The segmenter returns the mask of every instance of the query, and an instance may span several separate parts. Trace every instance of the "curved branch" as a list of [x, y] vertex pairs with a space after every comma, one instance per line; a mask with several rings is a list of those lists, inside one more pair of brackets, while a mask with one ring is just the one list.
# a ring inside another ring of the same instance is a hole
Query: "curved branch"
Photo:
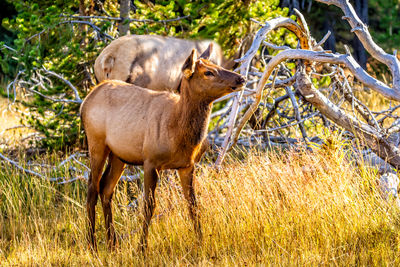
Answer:
[[365, 71], [361, 67], [354, 59], [351, 55], [346, 55], [327, 53], [318, 51], [314, 51], [299, 49], [292, 49], [288, 50], [284, 50], [270, 60], [257, 86], [255, 100], [239, 122], [237, 129], [233, 138], [233, 144], [236, 142], [242, 129], [251, 116], [255, 111], [260, 103], [263, 89], [271, 74], [274, 68], [283, 61], [289, 59], [301, 59], [320, 62], [346, 65], [358, 80], [372, 89], [382, 94], [389, 99], [400, 101], [400, 94], [378, 80], [377, 80], [372, 77]]
[[265, 39], [267, 34], [271, 31], [277, 28], [283, 27], [293, 32], [300, 41], [300, 47], [303, 49], [310, 49], [306, 33], [302, 29], [296, 22], [289, 18], [279, 17], [270, 20], [266, 22], [265, 26], [264, 26], [258, 31], [250, 48], [242, 58], [235, 60], [237, 62], [242, 62], [238, 70], [243, 75], [247, 76], [248, 69], [252, 60], [256, 54], [261, 44]]
[[[241, 62], [239, 69], [239, 73], [246, 77], [247, 77], [249, 67], [261, 44], [265, 39], [267, 34], [274, 29], [281, 27], [284, 27], [293, 32], [297, 36], [300, 41], [301, 48], [305, 49], [309, 49], [309, 43], [307, 37], [307, 35], [297, 23], [289, 18], [279, 17], [266, 22], [265, 26], [264, 26], [258, 31], [250, 48], [242, 58], [236, 60], [236, 62]], [[231, 140], [232, 135], [234, 126], [240, 105], [239, 104], [241, 100], [243, 95], [243, 90], [235, 95], [234, 101], [229, 119], [228, 128], [222, 146], [215, 164], [218, 168], [223, 160]]]
[[79, 95], [79, 93], [75, 86], [73, 86], [71, 82], [62, 77], [63, 76], [52, 71], [48, 70], [44, 68], [43, 67], [43, 71], [48, 74], [57, 78], [61, 80], [69, 86], [74, 92], [75, 96], [75, 100], [79, 103], [83, 102]]
[[380, 157], [389, 163], [397, 169], [400, 169], [400, 149], [391, 143], [381, 134], [369, 125], [359, 121], [355, 118], [347, 114], [329, 100], [320, 92], [315, 88], [309, 78], [302, 71], [298, 75], [297, 82], [298, 88], [303, 95], [307, 95], [309, 96], [307, 100], [309, 102], [328, 118], [340, 126], [351, 132], [363, 141], [365, 141], [370, 148]]
[[318, 2], [324, 3], [328, 5], [334, 5], [338, 7], [343, 11], [344, 15], [342, 18], [348, 21], [352, 29], [352, 32], [354, 32], [364, 47], [374, 58], [388, 66], [391, 72], [393, 79], [393, 89], [400, 95], [400, 63], [396, 56], [387, 53], [373, 41], [372, 37], [369, 32], [367, 26], [361, 21], [353, 7], [348, 0], [315, 0]]
[[63, 21], [58, 23], [56, 26], [59, 25], [66, 24], [70, 24], [74, 23], [79, 24], [83, 24], [87, 25], [91, 27], [97, 32], [101, 35], [102, 35], [111, 40], [115, 40], [114, 39], [113, 37], [109, 35], [104, 32], [102, 32], [100, 28], [92, 23], [91, 23], [87, 21], [71, 20], [66, 20], [68, 21]]
[[[122, 21], [121, 17], [101, 16], [87, 16], [73, 15], [61, 14], [60, 17], [63, 17], [77, 19], [96, 19], [103, 20], [118, 21]], [[125, 20], [132, 22], [153, 23], [165, 23], [177, 21], [189, 18], [191, 16], [189, 15], [185, 15], [187, 16], [183, 16], [170, 19], [162, 20], [142, 19], [135, 19], [131, 18]]]

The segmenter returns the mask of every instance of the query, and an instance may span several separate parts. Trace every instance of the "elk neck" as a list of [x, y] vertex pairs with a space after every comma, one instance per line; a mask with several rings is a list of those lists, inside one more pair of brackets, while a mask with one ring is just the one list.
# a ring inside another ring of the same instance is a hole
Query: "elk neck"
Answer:
[[192, 86], [196, 86], [195, 81], [191, 81], [184, 78], [183, 77], [180, 86], [180, 98], [176, 112], [177, 129], [179, 133], [179, 142], [188, 147], [195, 147], [201, 142], [202, 142], [206, 135], [212, 106], [212, 100], [209, 98], [205, 99], [195, 94]]

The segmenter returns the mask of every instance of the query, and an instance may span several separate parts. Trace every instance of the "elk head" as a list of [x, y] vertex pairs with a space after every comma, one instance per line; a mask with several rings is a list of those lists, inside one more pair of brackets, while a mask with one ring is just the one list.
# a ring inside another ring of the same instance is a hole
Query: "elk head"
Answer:
[[239, 74], [225, 69], [220, 66], [213, 64], [209, 59], [212, 52], [213, 46], [211, 43], [205, 52], [198, 58], [195, 48], [185, 62], [182, 68], [183, 76], [182, 80], [188, 80], [191, 95], [195, 94], [200, 97], [209, 98], [213, 100], [238, 90], [245, 85], [245, 79]]

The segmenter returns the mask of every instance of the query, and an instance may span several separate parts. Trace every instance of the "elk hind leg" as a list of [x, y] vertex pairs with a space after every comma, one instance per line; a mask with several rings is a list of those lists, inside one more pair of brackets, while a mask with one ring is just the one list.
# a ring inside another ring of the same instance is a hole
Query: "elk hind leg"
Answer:
[[118, 245], [117, 242], [113, 220], [112, 207], [112, 199], [115, 187], [123, 171], [125, 164], [120, 160], [111, 152], [109, 156], [108, 162], [107, 169], [100, 181], [100, 196], [102, 204], [105, 221], [105, 225], [107, 234], [108, 245], [111, 250], [115, 248]]
[[105, 146], [98, 147], [89, 147], [90, 163], [91, 171], [88, 183], [87, 204], [87, 210], [89, 223], [88, 236], [91, 247], [94, 251], [97, 251], [97, 246], [94, 231], [95, 233], [95, 205], [96, 207], [99, 192], [99, 188], [100, 176], [102, 172], [106, 157], [109, 152], [108, 148]]

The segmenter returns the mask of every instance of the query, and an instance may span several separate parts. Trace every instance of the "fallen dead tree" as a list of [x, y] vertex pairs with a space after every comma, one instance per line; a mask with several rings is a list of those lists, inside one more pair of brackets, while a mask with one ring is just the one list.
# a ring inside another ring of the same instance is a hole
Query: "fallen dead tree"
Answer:
[[[361, 22], [348, 0], [316, 0], [325, 4], [338, 6], [344, 13], [343, 19], [347, 20], [355, 33], [371, 56], [388, 67], [392, 76], [392, 82], [388, 83], [377, 80], [360, 67], [348, 50], [346, 54], [333, 53], [322, 48], [322, 44], [328, 38], [330, 32], [318, 43], [311, 37], [306, 23], [303, 17], [297, 10], [298, 22], [285, 18], [276, 18], [266, 22], [257, 33], [250, 49], [240, 61], [239, 72], [248, 79], [247, 87], [241, 92], [220, 100], [228, 102], [223, 111], [213, 117], [217, 120], [216, 127], [210, 134], [210, 138], [216, 146], [221, 146], [215, 166], [220, 166], [227, 151], [237, 143], [251, 145], [259, 143], [269, 143], [278, 138], [286, 139], [288, 144], [301, 141], [308, 144], [317, 140], [315, 132], [317, 127], [341, 128], [345, 130], [348, 138], [352, 140], [358, 140], [358, 150], [371, 151], [397, 170], [400, 166], [400, 155], [398, 138], [400, 117], [398, 112], [400, 105], [393, 105], [391, 101], [400, 101], [400, 63], [396, 56], [396, 51], [392, 54], [388, 54], [373, 41], [366, 25]], [[279, 28], [285, 28], [296, 35], [300, 43], [297, 48], [276, 45], [269, 42], [268, 33]], [[386, 99], [390, 106], [383, 110], [371, 110], [368, 105], [359, 99], [357, 91], [361, 91], [367, 88]]]

